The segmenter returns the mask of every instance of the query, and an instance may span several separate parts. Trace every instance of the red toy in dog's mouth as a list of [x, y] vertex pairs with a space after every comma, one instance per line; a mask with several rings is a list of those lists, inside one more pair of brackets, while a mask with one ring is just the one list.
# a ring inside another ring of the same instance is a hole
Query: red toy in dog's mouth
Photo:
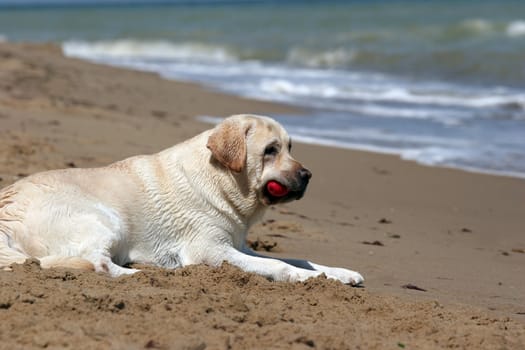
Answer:
[[267, 183], [266, 187], [270, 195], [274, 197], [281, 197], [286, 196], [289, 192], [289, 190], [283, 185], [276, 181], [271, 180]]

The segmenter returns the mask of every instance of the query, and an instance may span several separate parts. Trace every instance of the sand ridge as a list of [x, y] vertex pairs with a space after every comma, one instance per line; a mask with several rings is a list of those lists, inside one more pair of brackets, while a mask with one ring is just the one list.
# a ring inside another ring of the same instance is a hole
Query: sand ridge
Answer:
[[352, 288], [321, 277], [296, 284], [271, 282], [262, 277], [244, 272], [225, 263], [219, 269], [199, 265], [172, 271], [142, 266], [144, 271], [129, 277], [113, 279], [100, 274], [58, 269], [42, 271], [36, 261], [29, 261], [22, 265], [15, 265], [13, 273], [2, 273], [3, 286], [0, 296], [0, 311], [9, 322], [1, 322], [0, 333], [10, 336], [2, 339], [2, 346], [32, 348], [88, 348], [137, 349], [142, 348], [179, 349], [282, 349], [297, 348], [343, 349], [364, 348], [368, 349], [413, 347], [424, 348], [446, 347], [453, 348], [517, 348], [525, 339], [522, 326], [506, 318], [495, 318], [465, 307], [447, 308], [435, 301], [406, 303], [398, 298], [373, 295], [362, 288]]

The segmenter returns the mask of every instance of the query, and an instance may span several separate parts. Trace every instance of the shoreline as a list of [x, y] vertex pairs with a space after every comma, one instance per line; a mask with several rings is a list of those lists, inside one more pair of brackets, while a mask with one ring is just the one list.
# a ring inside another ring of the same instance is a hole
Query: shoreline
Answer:
[[[308, 140], [300, 136], [293, 137], [294, 142], [301, 143], [307, 145], [344, 150], [374, 154], [394, 157], [403, 162], [413, 163], [423, 167], [445, 169], [452, 170], [474, 174], [516, 179], [525, 180], [525, 174], [509, 171], [493, 171], [472, 167], [461, 167], [442, 165], [435, 165], [425, 164], [416, 160], [406, 158], [394, 151], [384, 151], [365, 146], [361, 147], [357, 146], [354, 147], [341, 145], [336, 142], [327, 141], [325, 142]], [[205, 119], [214, 118], [214, 116], [197, 116], [195, 120], [211, 125], [215, 125], [214, 121]], [[291, 116], [299, 118], [306, 116], [310, 113], [308, 109], [305, 109], [302, 114], [298, 114], [295, 112]], [[196, 84], [206, 91], [215, 91], [215, 90], [206, 85]], [[301, 108], [290, 104], [281, 104], [293, 108]], [[219, 90], [218, 90], [220, 93], [225, 93]]]
[[[248, 239], [277, 244], [264, 254], [308, 259], [323, 264], [345, 267], [364, 273], [366, 287], [354, 289], [321, 279], [295, 284], [273, 283], [227, 266], [216, 269], [198, 265], [174, 272], [144, 266], [144, 273], [116, 280], [88, 272], [54, 270], [44, 271], [32, 261], [16, 267], [14, 273], [0, 271], [3, 287], [0, 296], [1, 311], [9, 321], [0, 326], [3, 341], [35, 347], [40, 339], [48, 339], [49, 346], [69, 337], [62, 327], [65, 318], [77, 329], [89, 329], [75, 334], [80, 344], [95, 344], [98, 340], [109, 346], [149, 343], [152, 338], [166, 348], [175, 339], [181, 344], [191, 344], [196, 339], [211, 347], [226, 348], [227, 341], [236, 349], [281, 345], [290, 348], [301, 336], [320, 347], [351, 348], [348, 333], [371, 348], [391, 348], [398, 341], [416, 348], [455, 346], [469, 349], [479, 344], [517, 348], [525, 344], [525, 280], [525, 240], [523, 234], [525, 182], [521, 179], [470, 173], [460, 170], [424, 166], [388, 155], [298, 143], [294, 143], [293, 155], [314, 173], [304, 199], [270, 209], [262, 222], [251, 228]], [[164, 80], [155, 74], [105, 66], [63, 57], [56, 45], [0, 44], [0, 188], [33, 172], [56, 168], [101, 166], [133, 155], [155, 153], [210, 127], [194, 118], [199, 115], [227, 115], [241, 113], [295, 113], [291, 107], [230, 96], [192, 84]], [[113, 331], [98, 337], [94, 324]], [[20, 290], [21, 286], [29, 291], [39, 290], [43, 299]], [[426, 291], [402, 287], [413, 285]]]

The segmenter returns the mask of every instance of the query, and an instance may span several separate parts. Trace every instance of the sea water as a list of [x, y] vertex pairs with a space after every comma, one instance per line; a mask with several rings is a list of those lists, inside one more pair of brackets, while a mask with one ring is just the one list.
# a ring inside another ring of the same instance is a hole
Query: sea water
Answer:
[[[86, 0], [81, 7], [65, 0], [49, 7], [45, 1], [2, 0], [0, 4], [0, 39], [12, 41], [48, 41], [60, 43], [66, 55], [109, 64], [156, 72], [167, 78], [200, 83], [207, 87], [242, 96], [306, 107], [307, 113], [301, 116], [272, 115], [284, 124], [295, 139], [310, 143], [396, 154], [423, 164], [461, 168], [475, 171], [525, 177], [525, 1], [483, 0], [398, 1], [394, 0], [329, 1], [167, 1], [163, 4], [116, 1], [111, 4]], [[216, 121], [213, 115], [204, 120]]]

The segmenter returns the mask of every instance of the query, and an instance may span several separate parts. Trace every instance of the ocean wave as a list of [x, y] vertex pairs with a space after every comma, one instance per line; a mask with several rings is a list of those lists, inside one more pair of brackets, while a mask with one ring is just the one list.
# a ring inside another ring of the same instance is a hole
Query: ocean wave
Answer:
[[8, 41], [8, 39], [6, 35], [0, 34], [0, 43], [4, 43]]
[[[361, 46], [355, 43], [349, 42], [334, 44], [334, 48], [308, 48], [299, 46], [275, 48], [269, 56], [266, 49], [242, 47], [231, 44], [197, 42], [174, 42], [167, 40], [144, 40], [131, 38], [127, 39], [92, 41], [94, 42], [73, 40], [65, 41], [62, 46], [66, 55], [89, 59], [109, 60], [129, 61], [147, 61], [148, 64], [157, 61], [195, 64], [199, 62], [219, 64], [261, 62], [266, 67], [279, 65], [290, 67], [296, 70], [304, 69], [303, 73], [332, 70], [345, 72], [346, 76], [353, 71], [384, 72], [391, 75], [414, 77], [422, 76], [428, 79], [441, 79], [479, 83], [488, 80], [500, 81], [502, 85], [515, 86], [523, 86], [523, 72], [519, 68], [522, 64], [521, 57], [513, 51], [503, 50], [484, 52], [458, 50], [456, 45], [448, 48], [425, 50], [416, 50], [412, 48], [397, 50], [388, 50], [392, 39], [388, 39], [382, 46], [378, 44]], [[472, 19], [461, 22], [460, 26], [479, 32], [498, 29], [500, 35], [516, 37], [525, 33], [525, 21], [517, 21], [497, 25], [485, 20]], [[463, 38], [462, 30], [445, 34], [447, 40], [456, 41], [458, 36]], [[424, 41], [432, 43], [433, 38]], [[508, 33], [504, 34], [505, 25]]]
[[511, 37], [518, 37], [525, 36], [525, 20], [518, 20], [510, 23], [506, 28], [506, 34]]
[[338, 48], [326, 51], [300, 48], [291, 48], [287, 55], [286, 61], [290, 63], [308, 67], [327, 68], [339, 68], [348, 67], [354, 59], [356, 55], [354, 51], [342, 48]]
[[475, 18], [473, 19], [466, 19], [460, 22], [459, 27], [460, 29], [469, 34], [481, 35], [490, 33], [495, 32], [496, 28], [495, 24], [488, 20], [479, 18]]
[[484, 32], [489, 31], [493, 28], [493, 24], [489, 21], [484, 19], [478, 18], [474, 18], [476, 19], [466, 19], [461, 22], [461, 25], [468, 29], [479, 32]]
[[224, 46], [206, 44], [189, 42], [181, 43], [174, 43], [167, 41], [160, 40], [154, 41], [129, 39], [113, 40], [91, 42], [83, 41], [66, 41], [61, 45], [66, 55], [78, 57], [94, 59], [98, 58], [129, 59], [181, 60], [195, 60], [207, 62], [236, 62], [238, 58], [233, 51]]
[[313, 96], [325, 98], [335, 98], [341, 96], [342, 92], [337, 87], [330, 84], [321, 82], [316, 84], [297, 83], [286, 79], [263, 79], [260, 83], [260, 88], [262, 92], [273, 93], [295, 96]]
[[525, 110], [525, 93], [499, 92], [493, 89], [486, 91], [473, 91], [469, 93], [463, 89], [459, 92], [455, 86], [442, 86], [438, 88], [431, 86], [426, 87], [415, 84], [405, 87], [399, 82], [393, 85], [385, 84], [370, 84], [365, 80], [361, 81], [356, 85], [336, 86], [332, 84], [319, 81], [312, 82], [308, 84], [304, 82], [299, 83], [284, 79], [263, 79], [260, 84], [260, 90], [267, 93], [303, 97], [310, 97], [366, 101], [371, 102], [381, 102], [402, 103], [422, 105], [434, 105], [478, 108], [505, 107], [521, 110]]
[[[459, 28], [462, 33], [466, 35], [470, 34], [473, 35], [490, 35], [499, 33], [500, 34], [502, 33], [509, 37], [518, 37], [525, 36], [525, 20], [521, 19], [512, 21], [507, 23], [495, 22], [484, 19], [477, 18], [475, 19], [468, 19], [464, 20], [459, 24]], [[462, 37], [457, 37], [460, 39]]]
[[215, 66], [188, 63], [171, 65], [167, 77], [186, 80], [198, 79], [205, 83], [211, 79], [216, 82], [218, 88], [228, 92], [252, 98], [289, 103], [311, 108], [351, 113], [364, 116], [435, 120], [442, 124], [456, 125], [473, 118], [504, 119], [525, 120], [525, 95], [523, 91], [497, 87], [477, 88], [439, 82], [417, 82], [375, 73], [340, 71], [298, 68], [257, 63], [236, 62], [238, 63]]
[[521, 19], [508, 22], [504, 21], [491, 20], [480, 18], [469, 18], [446, 26], [434, 28], [428, 28], [419, 32], [420, 35], [427, 35], [429, 39], [441, 38], [444, 36], [456, 41], [460, 41], [474, 37], [485, 37], [497, 35], [505, 35], [510, 37], [525, 36], [525, 20]]

